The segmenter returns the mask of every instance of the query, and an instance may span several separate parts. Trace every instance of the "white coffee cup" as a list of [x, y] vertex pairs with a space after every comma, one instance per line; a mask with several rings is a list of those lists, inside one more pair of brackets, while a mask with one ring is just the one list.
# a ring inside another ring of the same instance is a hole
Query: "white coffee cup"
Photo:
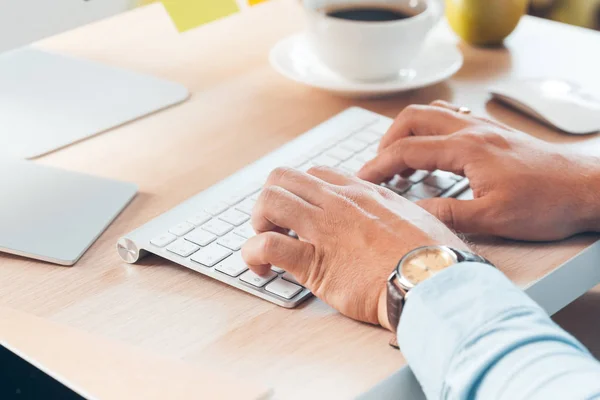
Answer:
[[[307, 36], [309, 44], [319, 59], [332, 71], [348, 79], [364, 81], [378, 81], [397, 77], [401, 70], [409, 68], [421, 50], [428, 34], [444, 14], [443, 0], [301, 0], [307, 16]], [[325, 11], [343, 7], [348, 8], [353, 5], [364, 7], [371, 5], [379, 7], [388, 7], [404, 11], [412, 17], [390, 21], [377, 22], [371, 21], [356, 21], [328, 16]]]

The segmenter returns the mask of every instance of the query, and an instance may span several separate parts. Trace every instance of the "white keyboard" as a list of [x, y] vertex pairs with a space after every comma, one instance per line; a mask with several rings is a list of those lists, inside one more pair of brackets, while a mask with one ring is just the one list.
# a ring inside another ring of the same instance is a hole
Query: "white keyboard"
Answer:
[[[127, 262], [133, 263], [150, 252], [283, 307], [293, 308], [312, 294], [298, 283], [292, 275], [275, 266], [267, 276], [259, 276], [250, 271], [242, 260], [240, 248], [246, 240], [255, 234], [249, 222], [253, 206], [269, 173], [278, 166], [289, 166], [305, 171], [314, 166], [325, 165], [341, 169], [354, 174], [369, 160], [375, 157], [379, 141], [392, 123], [391, 119], [360, 108], [350, 108], [248, 166], [145, 224], [119, 240], [117, 247], [119, 255]], [[464, 177], [441, 171], [417, 171], [407, 179], [396, 177], [384, 185], [412, 201], [434, 197], [455, 197], [468, 189], [468, 180]]]

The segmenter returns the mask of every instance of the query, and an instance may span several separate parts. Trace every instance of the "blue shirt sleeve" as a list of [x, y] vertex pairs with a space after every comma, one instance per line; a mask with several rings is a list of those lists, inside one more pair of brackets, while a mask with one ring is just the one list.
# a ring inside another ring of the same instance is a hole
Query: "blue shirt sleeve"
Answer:
[[[557, 326], [538, 305], [497, 270], [484, 264], [464, 263], [452, 267], [427, 280], [409, 292], [398, 329], [398, 343], [409, 365], [422, 386], [428, 399], [504, 399], [508, 400], [531, 399], [600, 399], [600, 365], [580, 342]], [[598, 318], [589, 315], [590, 323], [598, 323]]]

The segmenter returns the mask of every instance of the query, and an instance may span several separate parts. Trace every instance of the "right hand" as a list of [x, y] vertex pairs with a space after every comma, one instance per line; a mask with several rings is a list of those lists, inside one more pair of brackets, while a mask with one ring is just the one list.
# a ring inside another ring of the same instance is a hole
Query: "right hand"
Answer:
[[458, 107], [442, 101], [438, 101], [429, 106], [410, 106], [402, 111], [382, 140], [377, 157], [366, 164], [357, 176], [377, 184], [396, 174], [409, 174], [415, 169], [449, 171], [468, 177], [474, 194], [474, 201], [440, 198], [423, 200], [417, 203], [451, 228], [466, 233], [481, 233], [522, 240], [559, 240], [584, 231], [600, 231], [600, 157], [590, 155], [571, 145], [548, 143], [498, 123], [481, 118], [456, 112]]
[[[247, 241], [241, 252], [250, 269], [258, 274], [267, 274], [273, 264], [291, 273], [304, 286], [310, 289], [314, 294], [345, 315], [357, 320], [377, 324], [392, 329], [387, 318], [386, 281], [402, 256], [418, 247], [430, 245], [445, 245], [460, 249], [469, 249], [458, 237], [438, 220], [414, 204], [389, 190], [326, 167], [318, 167], [304, 173], [292, 169], [280, 168], [271, 173], [253, 210], [252, 223], [257, 235]], [[293, 239], [286, 235], [287, 229], [296, 232], [300, 239]]]

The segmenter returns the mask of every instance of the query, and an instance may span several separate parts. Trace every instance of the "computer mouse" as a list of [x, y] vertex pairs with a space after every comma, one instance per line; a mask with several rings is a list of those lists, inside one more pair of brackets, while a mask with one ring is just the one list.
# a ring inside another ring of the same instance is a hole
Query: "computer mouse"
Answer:
[[564, 132], [581, 135], [595, 133], [600, 131], [600, 97], [583, 91], [577, 84], [565, 80], [547, 78], [549, 79], [527, 79], [511, 80], [497, 84], [488, 89], [494, 98]]

